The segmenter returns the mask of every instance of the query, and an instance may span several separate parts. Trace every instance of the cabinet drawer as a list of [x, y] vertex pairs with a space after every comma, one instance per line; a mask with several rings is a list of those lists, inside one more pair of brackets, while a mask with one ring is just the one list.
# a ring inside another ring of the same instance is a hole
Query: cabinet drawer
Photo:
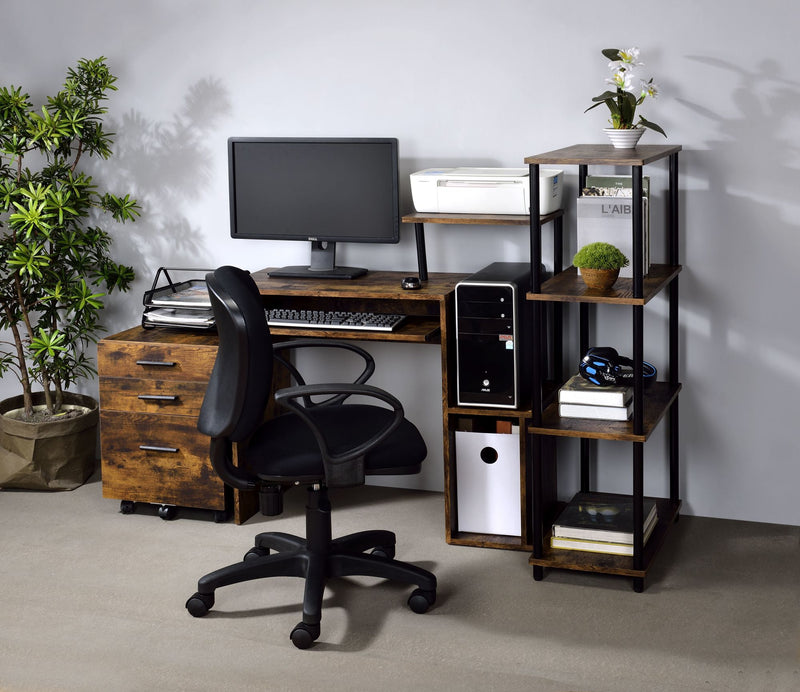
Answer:
[[206, 382], [192, 382], [115, 377], [101, 377], [99, 385], [100, 403], [102, 410], [124, 411], [189, 416], [196, 419], [199, 414], [206, 388]]
[[210, 377], [217, 351], [216, 346], [202, 345], [190, 345], [159, 343], [121, 343], [110, 341], [101, 341], [98, 345], [98, 372], [105, 377], [128, 377], [160, 380], [207, 381]]
[[212, 467], [209, 458], [209, 438], [197, 431], [195, 419], [184, 416], [106, 411], [100, 410], [103, 497], [123, 500], [168, 504], [205, 509], [225, 510], [224, 485]]

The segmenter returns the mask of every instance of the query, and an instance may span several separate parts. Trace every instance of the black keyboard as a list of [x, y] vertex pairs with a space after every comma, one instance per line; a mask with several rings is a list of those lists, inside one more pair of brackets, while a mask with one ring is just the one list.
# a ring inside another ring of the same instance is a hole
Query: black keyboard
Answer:
[[296, 327], [326, 329], [377, 331], [392, 331], [405, 320], [405, 315], [362, 312], [297, 310], [289, 309], [267, 309], [266, 312], [268, 324], [275, 327]]

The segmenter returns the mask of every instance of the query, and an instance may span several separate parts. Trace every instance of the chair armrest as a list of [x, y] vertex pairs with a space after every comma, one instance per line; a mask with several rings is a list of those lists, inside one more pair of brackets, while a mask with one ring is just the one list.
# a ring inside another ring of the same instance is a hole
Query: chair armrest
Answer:
[[[357, 459], [361, 459], [373, 448], [384, 440], [400, 425], [404, 418], [404, 412], [401, 402], [388, 392], [372, 385], [349, 383], [328, 383], [324, 384], [301, 385], [284, 388], [275, 392], [275, 401], [290, 409], [306, 423], [317, 441], [326, 470], [326, 476], [335, 476], [328, 469]], [[301, 402], [309, 397], [330, 394], [342, 394], [345, 398], [354, 395], [367, 396], [388, 403], [393, 412], [393, 417], [384, 427], [363, 443], [337, 454], [332, 454], [323, 433], [316, 424], [313, 418], [313, 408], [310, 412]]]
[[[375, 367], [374, 359], [368, 351], [352, 343], [342, 341], [330, 340], [323, 341], [308, 339], [297, 339], [273, 344], [273, 357], [286, 368], [297, 385], [305, 386], [306, 382], [298, 369], [283, 352], [292, 352], [305, 348], [331, 348], [349, 351], [361, 357], [364, 363], [363, 370], [353, 382], [355, 384], [365, 384], [374, 373]], [[316, 402], [312, 401], [310, 397], [306, 396], [303, 401], [305, 407], [310, 408], [317, 406], [338, 405], [347, 399], [350, 393], [337, 393], [336, 395], [324, 400]]]
[[258, 489], [258, 478], [245, 470], [235, 465], [233, 461], [232, 443], [225, 437], [212, 437], [210, 441], [210, 460], [214, 469], [224, 482], [234, 488], [245, 491], [253, 491]]

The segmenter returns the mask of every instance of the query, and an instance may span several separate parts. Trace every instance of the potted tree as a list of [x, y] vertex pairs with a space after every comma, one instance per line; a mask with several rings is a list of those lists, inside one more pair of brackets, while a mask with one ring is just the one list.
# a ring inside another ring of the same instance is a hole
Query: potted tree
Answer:
[[613, 245], [605, 242], [592, 242], [580, 248], [573, 258], [573, 265], [579, 269], [581, 276], [587, 287], [604, 291], [610, 289], [617, 279], [621, 268], [629, 265], [629, 261], [621, 251]]
[[[27, 93], [17, 86], [0, 87], [0, 330], [0, 375], [14, 374], [21, 386], [21, 394], [0, 403], [0, 487], [69, 488], [82, 484], [95, 468], [97, 404], [92, 398], [68, 393], [67, 388], [96, 372], [86, 348], [97, 340], [102, 327], [98, 320], [105, 294], [129, 288], [134, 277], [133, 268], [115, 262], [110, 258], [111, 235], [99, 225], [110, 217], [119, 222], [134, 220], [140, 207], [129, 195], [120, 196], [100, 191], [91, 176], [80, 169], [87, 156], [111, 157], [112, 134], [103, 130], [104, 103], [116, 80], [103, 59], [79, 60], [76, 67], [69, 69], [62, 89], [39, 109], [34, 108]], [[61, 440], [63, 433], [77, 432], [78, 441]]]

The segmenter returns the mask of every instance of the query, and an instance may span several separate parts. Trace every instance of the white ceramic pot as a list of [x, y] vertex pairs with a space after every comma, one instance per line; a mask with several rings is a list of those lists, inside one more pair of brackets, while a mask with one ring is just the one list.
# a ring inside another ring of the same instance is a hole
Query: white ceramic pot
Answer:
[[645, 128], [638, 127], [628, 129], [603, 128], [607, 135], [615, 148], [626, 149], [634, 149], [643, 133]]

